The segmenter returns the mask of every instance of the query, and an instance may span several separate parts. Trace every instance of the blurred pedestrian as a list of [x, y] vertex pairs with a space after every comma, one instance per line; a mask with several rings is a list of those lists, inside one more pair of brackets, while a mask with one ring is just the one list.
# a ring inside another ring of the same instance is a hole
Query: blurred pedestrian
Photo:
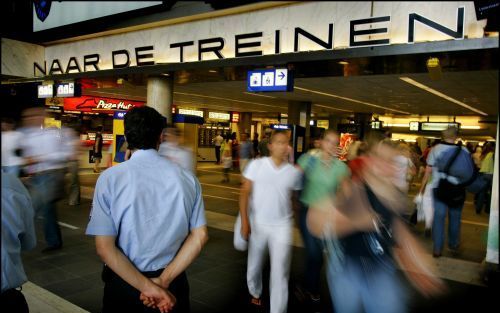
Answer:
[[248, 133], [242, 133], [239, 153], [240, 159], [240, 172], [243, 173], [245, 168], [250, 160], [253, 158], [253, 154], [252, 143], [250, 140], [249, 135]]
[[199, 254], [207, 239], [207, 232], [203, 200], [198, 179], [192, 174], [159, 155], [157, 151], [165, 124], [165, 120], [157, 111], [150, 107], [132, 108], [124, 118], [125, 134], [131, 154], [130, 159], [106, 170], [100, 176], [96, 184], [89, 223], [86, 231], [86, 235], [94, 235], [97, 253], [105, 264], [102, 275], [104, 283], [103, 307], [102, 312], [159, 312], [189, 312], [189, 286], [185, 271]]
[[1, 163], [3, 172], [10, 173], [18, 177], [20, 174], [21, 167], [23, 163], [23, 159], [20, 156], [21, 152], [20, 145], [23, 135], [19, 131], [15, 130], [15, 123], [14, 119], [10, 118], [2, 118], [1, 125], [2, 130], [1, 137], [1, 145], [2, 149], [1, 154]]
[[491, 196], [491, 192], [493, 179], [494, 167], [494, 156], [495, 146], [494, 142], [489, 142], [485, 144], [482, 153], [481, 164], [479, 172], [483, 179], [486, 183], [484, 188], [478, 192], [475, 208], [476, 214], [480, 214], [484, 206], [485, 213], [489, 214], [490, 210]]
[[180, 129], [174, 126], [175, 127], [169, 127], [164, 129], [162, 133], [162, 143], [160, 144], [158, 152], [161, 156], [165, 157], [177, 165], [181, 166], [184, 169], [192, 173], [194, 173], [193, 151], [183, 146], [182, 133]]
[[228, 133], [225, 138], [222, 144], [221, 152], [222, 152], [223, 174], [223, 178], [222, 183], [228, 183], [230, 179], [229, 178], [229, 172], [231, 169], [233, 164], [232, 153], [232, 142], [230, 134]]
[[215, 147], [216, 163], [216, 164], [220, 164], [221, 162], [221, 145], [224, 139], [221, 135], [221, 133], [219, 132], [217, 132], [217, 136], [214, 138], [212, 140]]
[[259, 156], [262, 157], [267, 157], [270, 155], [269, 152], [268, 146], [269, 142], [269, 138], [272, 132], [272, 130], [268, 128], [268, 129], [265, 130], [264, 138], [259, 142], [258, 146]]
[[103, 138], [102, 133], [103, 128], [102, 126], [98, 126], [97, 131], [95, 135], [95, 140], [93, 148], [94, 169], [94, 173], [100, 173], [100, 167], [99, 167], [102, 157]]
[[34, 225], [34, 210], [29, 193], [18, 178], [12, 174], [2, 172], [1, 213], [2, 234], [1, 239], [1, 261], [2, 265], [1, 296], [2, 310], [5, 312], [28, 313], [29, 309], [26, 300], [21, 290], [23, 284], [27, 281], [27, 277], [23, 267], [21, 256], [21, 251], [30, 250], [36, 246], [36, 237]]
[[66, 127], [62, 127], [63, 143], [67, 150], [68, 160], [68, 171], [70, 176], [70, 180], [68, 198], [68, 204], [72, 206], [80, 204], [80, 191], [79, 168], [79, 152], [80, 141], [76, 133], [73, 129]]
[[399, 216], [406, 203], [405, 195], [394, 184], [395, 169], [393, 156], [396, 152], [391, 145], [384, 143], [372, 143], [367, 160], [368, 166], [361, 167], [360, 180], [344, 179], [335, 197], [326, 197], [315, 202], [308, 213], [308, 225], [311, 232], [325, 240], [328, 256], [327, 278], [334, 308], [336, 313], [353, 312], [387, 312], [402, 313], [408, 311], [408, 301], [404, 286], [398, 277], [396, 263], [400, 264], [412, 284], [425, 295], [436, 294], [443, 290], [443, 285], [440, 279], [434, 274], [432, 264], [426, 262], [425, 252], [407, 229]]
[[320, 149], [315, 150], [313, 149], [304, 154], [299, 158], [297, 163], [298, 167], [304, 174], [304, 183], [300, 198], [301, 205], [298, 214], [299, 229], [301, 233], [306, 252], [306, 260], [304, 276], [306, 280], [304, 285], [307, 297], [306, 301], [313, 313], [320, 311], [320, 275], [323, 262], [323, 245], [320, 239], [310, 233], [307, 227], [307, 214], [310, 205], [318, 199], [331, 194], [335, 194], [340, 185], [340, 183], [344, 178], [349, 176], [349, 169], [343, 162], [338, 159], [339, 145], [339, 136], [334, 130], [327, 130], [319, 142]]
[[[270, 137], [269, 145], [270, 157], [264, 157], [250, 161], [243, 174], [244, 178], [240, 196], [241, 234], [244, 239], [249, 240], [247, 274], [247, 283], [249, 292], [251, 296], [251, 303], [255, 308], [262, 309], [262, 272], [266, 256], [269, 251], [271, 264], [270, 293], [270, 313], [283, 313], [287, 311], [288, 295], [288, 284], [292, 247], [293, 213], [292, 204], [296, 207], [297, 201], [295, 192], [301, 188], [301, 176], [299, 171], [292, 165], [284, 161], [288, 144], [288, 135], [282, 131], [274, 131]], [[252, 209], [252, 214], [248, 214], [249, 205]]]
[[65, 146], [61, 130], [54, 128], [43, 128], [45, 114], [45, 108], [41, 107], [35, 107], [24, 110], [22, 114], [23, 118], [23, 126], [21, 129], [24, 135], [21, 147], [22, 151], [22, 155], [25, 160], [27, 174], [30, 176], [27, 182], [34, 206], [37, 213], [41, 213], [43, 218], [44, 232], [47, 247], [42, 250], [42, 252], [48, 252], [61, 249], [63, 244], [60, 227], [57, 220], [56, 203], [64, 197], [64, 180], [68, 158], [68, 150]]
[[[446, 214], [449, 218], [448, 225], [448, 247], [452, 252], [457, 253], [460, 245], [460, 237], [461, 217], [465, 199], [465, 187], [457, 186], [461, 183], [459, 178], [450, 174], [449, 170], [455, 161], [459, 160], [457, 157], [461, 150], [468, 154], [467, 148], [454, 145], [458, 135], [458, 130], [454, 127], [450, 127], [442, 132], [443, 141], [432, 148], [427, 159], [427, 164], [426, 171], [421, 186], [420, 193], [425, 188], [432, 172], [432, 181], [430, 182], [433, 192], [434, 216], [432, 230], [432, 236], [434, 244], [433, 251], [433, 257], [441, 257], [445, 239], [445, 224]], [[445, 185], [441, 184], [441, 180], [446, 181], [447, 190], [444, 190]], [[439, 196], [443, 193], [443, 197]], [[443, 190], [441, 193], [439, 189]]]
[[253, 149], [253, 156], [256, 157], [259, 155], [259, 148], [258, 150], [259, 142], [259, 135], [256, 131], [253, 135], [253, 141], [252, 139]]

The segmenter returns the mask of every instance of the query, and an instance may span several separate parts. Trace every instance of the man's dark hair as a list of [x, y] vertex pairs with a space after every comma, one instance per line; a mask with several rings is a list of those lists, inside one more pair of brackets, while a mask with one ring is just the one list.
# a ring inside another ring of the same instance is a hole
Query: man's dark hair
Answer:
[[128, 145], [128, 149], [157, 149], [158, 143], [163, 130], [166, 126], [166, 119], [156, 110], [150, 107], [135, 107], [126, 114], [124, 119], [125, 135]]

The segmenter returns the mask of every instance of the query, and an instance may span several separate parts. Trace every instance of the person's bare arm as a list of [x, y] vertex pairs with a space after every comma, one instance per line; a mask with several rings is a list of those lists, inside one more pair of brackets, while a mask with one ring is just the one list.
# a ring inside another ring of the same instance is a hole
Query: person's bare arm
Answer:
[[159, 282], [162, 287], [167, 288], [176, 277], [186, 270], [187, 267], [193, 262], [196, 257], [200, 254], [201, 250], [208, 240], [208, 231], [206, 226], [202, 226], [192, 230], [171, 263], [167, 266], [165, 268], [159, 278]]
[[149, 298], [153, 300], [155, 306], [162, 312], [167, 312], [171, 310], [175, 303], [175, 297], [167, 291], [163, 289], [152, 281], [139, 272], [123, 253], [115, 246], [116, 236], [96, 236], [95, 239], [97, 253], [104, 263], [112, 269], [116, 274], [133, 287]]
[[243, 181], [240, 193], [239, 205], [241, 218], [241, 234], [244, 239], [248, 240], [251, 231], [248, 213], [248, 203], [252, 188], [252, 181], [247, 179], [243, 178]]

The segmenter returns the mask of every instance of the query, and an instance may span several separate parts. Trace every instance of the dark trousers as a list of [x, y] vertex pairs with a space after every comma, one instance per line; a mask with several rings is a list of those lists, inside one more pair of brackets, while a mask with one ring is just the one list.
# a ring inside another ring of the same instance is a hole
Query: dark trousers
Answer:
[[306, 251], [305, 286], [307, 291], [314, 295], [319, 295], [320, 291], [320, 286], [321, 270], [323, 263], [323, 244], [321, 240], [310, 233], [307, 227], [307, 217], [308, 207], [303, 205], [302, 204], [299, 214], [299, 227]]
[[221, 152], [220, 154], [221, 150], [221, 146], [215, 146], [215, 152], [216, 156], [217, 164], [220, 164], [220, 160]]
[[1, 306], [2, 312], [19, 313], [28, 313], [29, 311], [28, 305], [24, 296], [20, 290], [14, 289], [9, 289], [2, 293], [1, 294]]
[[[102, 274], [102, 278], [105, 284], [104, 291], [102, 313], [130, 312], [151, 313], [159, 313], [158, 309], [148, 308], [140, 300], [140, 291], [131, 286], [111, 270], [108, 266], [104, 266]], [[173, 310], [168, 313], [190, 313], [189, 292], [189, 286], [186, 274], [183, 272], [171, 283], [168, 289], [176, 298], [176, 303]], [[164, 269], [152, 272], [142, 272], [143, 275], [149, 278], [159, 277]]]

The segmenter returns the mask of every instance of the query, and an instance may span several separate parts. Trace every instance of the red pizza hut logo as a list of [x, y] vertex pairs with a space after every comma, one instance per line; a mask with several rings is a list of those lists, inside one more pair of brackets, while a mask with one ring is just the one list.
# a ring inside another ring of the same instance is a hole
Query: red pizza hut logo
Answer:
[[98, 103], [96, 109], [115, 110], [128, 110], [134, 107], [134, 105], [130, 103], [126, 105], [124, 101], [120, 101], [119, 103], [106, 102], [106, 101], [101, 99]]

